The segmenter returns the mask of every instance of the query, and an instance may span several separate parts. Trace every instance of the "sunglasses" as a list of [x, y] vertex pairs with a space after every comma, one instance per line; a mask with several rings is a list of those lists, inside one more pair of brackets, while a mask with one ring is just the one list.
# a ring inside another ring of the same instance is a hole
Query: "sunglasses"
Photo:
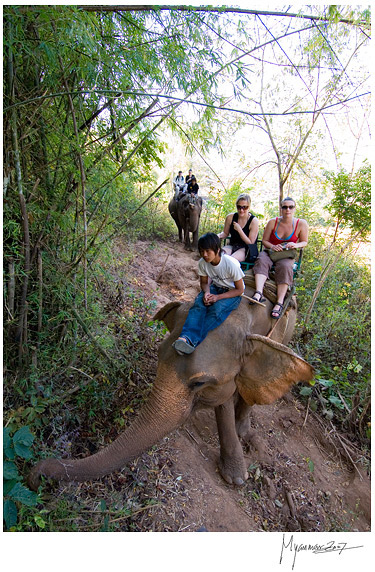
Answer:
[[246, 206], [242, 206], [238, 205], [237, 208], [239, 210], [244, 210], [244, 211], [248, 209], [250, 207]]
[[296, 207], [293, 205], [294, 206], [286, 205], [282, 205], [282, 207], [281, 208], [285, 210], [288, 209], [292, 210]]

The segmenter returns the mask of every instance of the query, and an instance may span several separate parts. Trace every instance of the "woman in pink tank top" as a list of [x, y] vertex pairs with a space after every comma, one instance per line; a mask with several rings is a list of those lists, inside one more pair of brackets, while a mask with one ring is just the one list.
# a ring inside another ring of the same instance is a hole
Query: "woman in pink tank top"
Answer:
[[[287, 197], [281, 203], [282, 216], [271, 219], [266, 226], [263, 235], [262, 242], [265, 249], [271, 249], [275, 251], [281, 251], [285, 249], [293, 249], [305, 247], [308, 243], [308, 225], [305, 219], [297, 219], [293, 216], [296, 205], [294, 199]], [[293, 259], [283, 259], [275, 262], [275, 280], [277, 288], [277, 301], [271, 313], [271, 317], [275, 319], [279, 318], [283, 309], [284, 299], [289, 286], [293, 284]], [[255, 292], [252, 298], [254, 301], [249, 304], [260, 302], [262, 303], [266, 300], [262, 297], [264, 285], [268, 277], [269, 271], [273, 264], [267, 252], [264, 249], [259, 255], [253, 269], [255, 277]]]

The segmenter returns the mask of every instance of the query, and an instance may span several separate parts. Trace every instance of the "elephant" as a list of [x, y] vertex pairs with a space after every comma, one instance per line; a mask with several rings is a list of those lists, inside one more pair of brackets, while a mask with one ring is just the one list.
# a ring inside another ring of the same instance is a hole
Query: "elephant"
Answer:
[[[184, 234], [185, 250], [197, 250], [198, 237], [200, 217], [203, 203], [202, 198], [192, 194], [180, 194], [180, 198], [177, 202], [173, 197], [168, 206], [169, 211], [177, 226], [179, 235], [180, 242], [182, 242], [182, 231]], [[191, 245], [190, 237], [191, 232], [193, 237]]]
[[[249, 440], [251, 433], [249, 415], [253, 404], [264, 405], [271, 404], [287, 392], [294, 383], [312, 380], [314, 376], [314, 368], [284, 344], [290, 341], [294, 328], [297, 308], [294, 295], [289, 306], [273, 329], [270, 314], [275, 298], [274, 293], [266, 302], [266, 308], [258, 305], [249, 305], [248, 300], [243, 297], [240, 304], [220, 326], [210, 332], [192, 354], [185, 356], [178, 355], [172, 345], [180, 333], [192, 302], [170, 302], [158, 311], [153, 319], [165, 322], [169, 332], [159, 346], [156, 377], [150, 395], [131, 425], [110, 444], [92, 455], [82, 459], [52, 458], [40, 461], [32, 468], [28, 478], [29, 487], [37, 491], [41, 475], [57, 480], [82, 481], [95, 479], [120, 469], [186, 422], [190, 415], [196, 410], [203, 407], [214, 407], [220, 445], [219, 471], [226, 482], [233, 485], [243, 485], [248, 476], [241, 440]], [[246, 295], [251, 295], [255, 290], [246, 283]], [[272, 338], [266, 335], [272, 330]]]

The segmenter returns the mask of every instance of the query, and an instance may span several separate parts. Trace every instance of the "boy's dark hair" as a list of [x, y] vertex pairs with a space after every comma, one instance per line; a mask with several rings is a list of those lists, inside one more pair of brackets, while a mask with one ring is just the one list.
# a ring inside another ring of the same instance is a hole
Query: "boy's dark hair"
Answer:
[[221, 251], [221, 242], [217, 234], [210, 232], [208, 232], [200, 237], [198, 241], [198, 250], [208, 250], [208, 249], [212, 250], [216, 253], [220, 251]]

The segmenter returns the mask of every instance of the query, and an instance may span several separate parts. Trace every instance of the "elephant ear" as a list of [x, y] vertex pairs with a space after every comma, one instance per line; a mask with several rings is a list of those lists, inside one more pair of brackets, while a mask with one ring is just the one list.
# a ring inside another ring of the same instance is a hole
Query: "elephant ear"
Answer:
[[167, 327], [170, 332], [173, 330], [175, 324], [176, 318], [176, 313], [181, 304], [180, 302], [170, 302], [164, 306], [157, 312], [153, 318], [153, 320], [163, 321]]
[[308, 381], [314, 378], [314, 371], [313, 367], [291, 350], [282, 344], [261, 335], [253, 334], [247, 336], [248, 350], [245, 354], [243, 367], [236, 378], [236, 383], [239, 393], [248, 405], [262, 404], [271, 404], [286, 393], [292, 385], [300, 381]]

